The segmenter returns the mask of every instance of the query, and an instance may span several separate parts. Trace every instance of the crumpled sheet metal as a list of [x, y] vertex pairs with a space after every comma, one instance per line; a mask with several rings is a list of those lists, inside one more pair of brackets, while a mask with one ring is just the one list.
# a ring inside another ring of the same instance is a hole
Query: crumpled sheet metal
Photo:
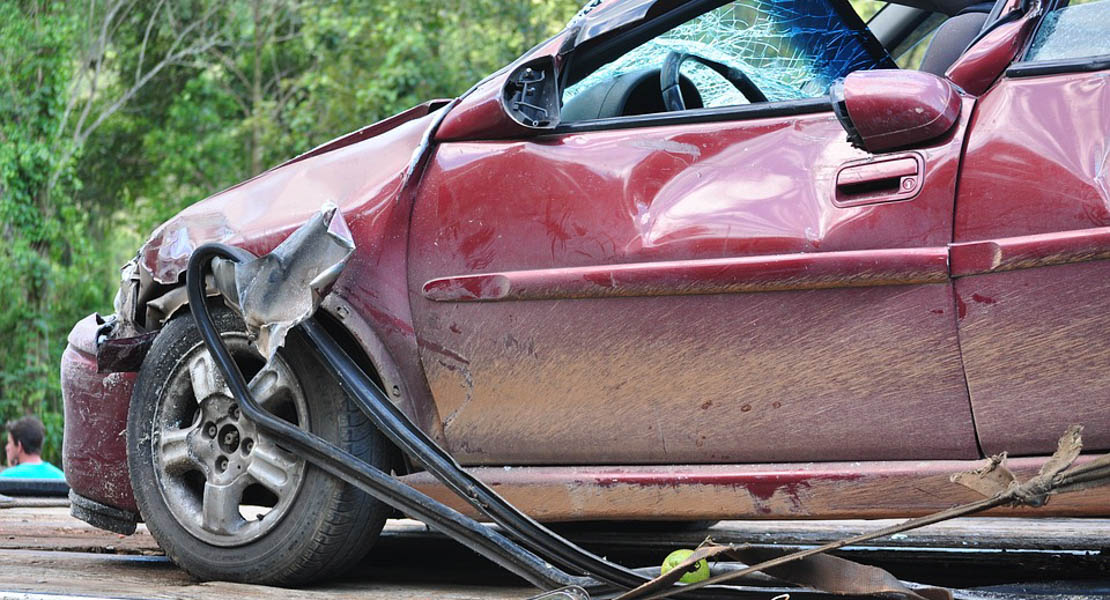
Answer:
[[267, 360], [272, 359], [285, 340], [288, 331], [312, 315], [346, 264], [355, 247], [349, 228], [337, 206], [327, 202], [317, 214], [296, 230], [270, 253], [256, 259], [240, 263], [219, 259], [212, 262], [216, 287], [243, 317], [255, 345]]
[[178, 215], [157, 228], [140, 250], [138, 264], [149, 273], [154, 282], [175, 286], [181, 273], [185, 272], [189, 258], [198, 245], [208, 242], [229, 243], [236, 234], [226, 215], [219, 213], [206, 213], [188, 217]]
[[145, 357], [159, 332], [155, 331], [136, 335], [131, 337], [106, 339], [98, 345], [96, 356], [97, 373], [130, 372], [136, 372], [140, 370]]

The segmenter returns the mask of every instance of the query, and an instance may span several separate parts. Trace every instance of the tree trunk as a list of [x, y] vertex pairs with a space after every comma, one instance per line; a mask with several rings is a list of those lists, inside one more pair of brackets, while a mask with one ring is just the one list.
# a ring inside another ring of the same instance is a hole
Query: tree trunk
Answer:
[[251, 176], [258, 174], [262, 171], [262, 149], [261, 145], [262, 111], [262, 45], [264, 40], [263, 23], [261, 12], [261, 0], [253, 0], [251, 4], [252, 16], [254, 25], [252, 86], [251, 97], [251, 120], [250, 171]]

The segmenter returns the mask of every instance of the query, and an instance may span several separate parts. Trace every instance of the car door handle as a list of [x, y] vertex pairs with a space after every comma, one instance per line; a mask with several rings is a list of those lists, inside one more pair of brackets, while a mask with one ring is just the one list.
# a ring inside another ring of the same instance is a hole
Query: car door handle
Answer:
[[837, 173], [835, 186], [834, 205], [844, 208], [864, 205], [912, 199], [921, 190], [924, 173], [924, 160], [916, 154], [902, 155], [854, 162], [843, 165]]

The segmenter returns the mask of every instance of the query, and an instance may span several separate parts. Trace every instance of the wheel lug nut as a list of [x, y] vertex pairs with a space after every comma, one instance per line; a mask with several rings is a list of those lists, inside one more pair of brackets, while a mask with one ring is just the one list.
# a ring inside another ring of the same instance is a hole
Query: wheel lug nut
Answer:
[[236, 405], [232, 405], [229, 410], [229, 415], [233, 420], [238, 420], [240, 415], [238, 407]]
[[254, 444], [253, 440], [247, 438], [243, 444], [243, 448], [244, 454], [249, 454], [253, 450]]
[[220, 457], [216, 463], [216, 467], [219, 472], [223, 472], [227, 470], [229, 463], [228, 459], [225, 457]]
[[205, 427], [205, 433], [208, 437], [213, 438], [217, 435], [217, 429], [215, 423], [208, 423]]

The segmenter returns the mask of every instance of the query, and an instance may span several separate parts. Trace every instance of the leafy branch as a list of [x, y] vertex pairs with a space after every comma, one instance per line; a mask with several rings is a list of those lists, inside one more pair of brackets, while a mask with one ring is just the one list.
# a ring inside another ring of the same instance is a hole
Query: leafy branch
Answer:
[[[61, 146], [61, 165], [65, 164], [103, 123], [127, 104], [141, 90], [166, 68], [175, 65], [188, 65], [188, 60], [226, 43], [226, 21], [219, 18], [227, 2], [213, 2], [194, 18], [184, 21], [176, 14], [173, 5], [160, 0], [147, 19], [133, 80], [129, 86], [124, 86], [111, 97], [102, 97], [104, 93], [100, 85], [112, 55], [113, 37], [123, 23], [128, 20], [138, 5], [134, 0], [114, 0], [107, 5], [98, 20], [97, 0], [89, 0], [89, 23], [87, 52], [69, 88], [68, 99], [59, 129], [59, 137], [66, 141]], [[145, 68], [146, 56], [152, 32], [164, 30], [176, 31], [168, 45], [153, 64]], [[53, 189], [61, 172], [60, 166], [51, 175], [46, 192]], [[68, 120], [80, 104], [80, 113], [71, 128]]]

